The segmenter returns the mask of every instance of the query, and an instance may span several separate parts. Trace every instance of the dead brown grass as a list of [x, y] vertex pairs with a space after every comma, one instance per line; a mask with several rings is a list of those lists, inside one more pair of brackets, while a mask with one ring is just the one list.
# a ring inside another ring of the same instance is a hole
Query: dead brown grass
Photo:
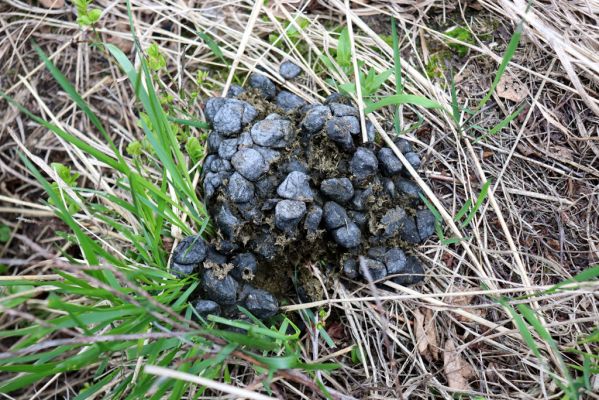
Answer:
[[[175, 1], [133, 0], [136, 28], [144, 46], [155, 41], [166, 51], [171, 77], [165, 90], [177, 97], [180, 90], [190, 88], [197, 70], [223, 66], [193, 35], [192, 30], [205, 31], [218, 38], [225, 56], [235, 60], [235, 71], [240, 77], [260, 66], [288, 89], [309, 100], [319, 101], [332, 90], [317, 59], [338, 43], [327, 27], [353, 22], [357, 58], [379, 71], [392, 68], [392, 49], [377, 33], [391, 16], [398, 19], [407, 92], [432, 98], [450, 108], [448, 81], [429, 78], [422, 72], [435, 49], [445, 46], [441, 29], [458, 21], [469, 26], [476, 39], [466, 59], [451, 60], [461, 101], [470, 105], [488, 89], [515, 24], [525, 18], [524, 40], [508, 69], [509, 78], [525, 91], [526, 112], [500, 133], [476, 144], [473, 135], [460, 135], [446, 113], [403, 106], [403, 126], [417, 123], [417, 110], [426, 122], [407, 136], [425, 159], [420, 182], [449, 223], [466, 199], [475, 199], [485, 181], [492, 179], [490, 196], [468, 232], [451, 226], [448, 234], [468, 237], [458, 245], [447, 246], [431, 241], [421, 248], [421, 256], [427, 263], [427, 280], [414, 289], [388, 283], [385, 290], [337, 281], [327, 300], [315, 304], [291, 305], [287, 311], [316, 306], [326, 311], [328, 333], [337, 341], [337, 349], [328, 349], [308, 330], [305, 342], [306, 359], [339, 361], [343, 368], [322, 377], [327, 385], [348, 396], [359, 398], [451, 398], [455, 390], [497, 399], [555, 398], [559, 390], [549, 377], [545, 365], [532, 354], [503, 308], [491, 300], [495, 296], [532, 295], [527, 300], [562, 349], [574, 348], [589, 352], [597, 351], [578, 342], [598, 326], [597, 282], [552, 294], [535, 294], [599, 262], [599, 1], [570, 2], [533, 0], [531, 12], [525, 13], [525, 0], [464, 2], [428, 1], [354, 1], [349, 10], [343, 1], [271, 1], [250, 17], [253, 7], [242, 1]], [[6, 0], [0, 6], [0, 87], [35, 112], [60, 121], [70, 129], [92, 137], [99, 147], [103, 145], [33, 54], [31, 40], [37, 40], [103, 118], [121, 147], [141, 135], [133, 121], [135, 106], [120, 73], [87, 45], [91, 32], [79, 30], [70, 6], [50, 9], [17, 0]], [[40, 204], [42, 190], [17, 160], [17, 141], [46, 162], [69, 160], [92, 186], [101, 184], [102, 168], [87, 164], [84, 156], [3, 104], [0, 113], [0, 222], [44, 247], [65, 245], [55, 232], [59, 227], [49, 208]], [[122, 3], [102, 0], [104, 23], [98, 30], [104, 39], [131, 50], [125, 8]], [[15, 236], [0, 249], [0, 263], [8, 264], [12, 275], [39, 273], [44, 264]], [[478, 124], [490, 128], [515, 109], [515, 103], [496, 94]], [[288, 57], [304, 67], [304, 79], [285, 84], [277, 74], [277, 65]], [[284, 24], [301, 14], [311, 22], [301, 33], [301, 50], [284, 33]], [[218, 93], [231, 82], [226, 73], [213, 74], [199, 95]], [[30, 389], [43, 399], [64, 395], [51, 382], [64, 382], [65, 375]], [[302, 387], [284, 380], [275, 383], [281, 397], [308, 398]], [[268, 42], [268, 33], [279, 34], [290, 51], [284, 51]], [[384, 112], [375, 114], [382, 130], [391, 131], [390, 116]], [[238, 376], [235, 383], [257, 391], [252, 376]], [[353, 346], [359, 349], [362, 361], [353, 365], [349, 356]], [[352, 80], [339, 70], [327, 71], [338, 81]], [[535, 337], [546, 351], [547, 361], [554, 362], [555, 355]], [[394, 84], [390, 79], [383, 92], [394, 93]], [[201, 103], [196, 101], [191, 113], [201, 114]], [[6, 313], [0, 317], [1, 324], [16, 316]], [[577, 355], [568, 352], [572, 362], [580, 363]], [[71, 380], [85, 382], [85, 375]]]

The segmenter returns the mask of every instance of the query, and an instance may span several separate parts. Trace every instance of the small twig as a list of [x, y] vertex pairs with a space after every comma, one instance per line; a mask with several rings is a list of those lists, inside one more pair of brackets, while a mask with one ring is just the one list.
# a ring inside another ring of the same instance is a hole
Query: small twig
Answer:
[[355, 42], [352, 23], [352, 19], [350, 17], [350, 7], [349, 0], [345, 0], [345, 8], [349, 41], [350, 41], [351, 53], [354, 76], [356, 92], [356, 102], [358, 106], [363, 143], [368, 143], [368, 138], [367, 131], [365, 122], [364, 107], [361, 87], [359, 66], [358, 66]]
[[[65, 278], [57, 274], [51, 274], [47, 275], [24, 275], [4, 276], [0, 276], [0, 282], [17, 281], [47, 281], [45, 280], [54, 281], [61, 281]], [[18, 261], [18, 263], [13, 263], [8, 259], [0, 259], [0, 264], [15, 265], [29, 265], [34, 263], [28, 260], [12, 260], [13, 261]]]
[[148, 374], [155, 375], [160, 377], [176, 379], [197, 384], [238, 397], [259, 400], [276, 400], [275, 398], [257, 393], [249, 390], [218, 382], [195, 375], [166, 368], [152, 365], [144, 366], [144, 372]]
[[73, 338], [49, 340], [35, 344], [25, 348], [9, 352], [0, 353], [0, 359], [4, 359], [16, 356], [33, 353], [50, 348], [68, 345], [81, 344], [81, 345], [107, 342], [122, 341], [133, 341], [143, 339], [155, 339], [170, 338], [179, 336], [200, 333], [195, 331], [180, 332], [176, 332], [133, 334], [110, 335], [90, 337], [86, 336], [81, 336]]
[[253, 8], [248, 20], [247, 25], [242, 37], [235, 57], [232, 64], [225, 84], [223, 88], [222, 95], [224, 97], [226, 96], [228, 91], [237, 67], [244, 52], [254, 25], [257, 19], [260, 12], [263, 1], [259, 0], [255, 0]]

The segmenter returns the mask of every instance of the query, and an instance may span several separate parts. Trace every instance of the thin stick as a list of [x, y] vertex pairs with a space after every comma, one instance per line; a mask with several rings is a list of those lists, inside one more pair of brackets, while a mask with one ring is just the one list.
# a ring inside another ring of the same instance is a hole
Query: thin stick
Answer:
[[[446, 298], [466, 296], [493, 295], [528, 292], [531, 290], [541, 292], [551, 289], [556, 285], [545, 285], [539, 286], [511, 288], [492, 290], [470, 290], [454, 292], [424, 293], [414, 291], [410, 294], [400, 295], [396, 294], [390, 295], [373, 296], [350, 298], [342, 298], [316, 301], [308, 303], [295, 304], [281, 307], [281, 311], [287, 312], [310, 308], [314, 308], [334, 304], [365, 302], [375, 301], [377, 299], [383, 301], [393, 301], [412, 300], [438, 298]], [[584, 287], [589, 289], [585, 293], [592, 293], [599, 288], [599, 284], [593, 283], [580, 283], [574, 282], [562, 286], [561, 289], [566, 290]], [[455, 306], [447, 305], [450, 308], [456, 308]], [[572, 294], [575, 292], [569, 291], [568, 294]], [[532, 297], [529, 300], [536, 298]]]
[[238, 397], [259, 400], [276, 400], [276, 398], [267, 396], [245, 389], [234, 387], [234, 386], [218, 382], [195, 375], [170, 369], [151, 365], [149, 365], [144, 368], [145, 373], [166, 378], [171, 378], [193, 383], [211, 388], [211, 389], [220, 391]]
[[61, 275], [55, 274], [51, 274], [49, 275], [27, 275], [5, 276], [0, 276], [0, 282], [17, 281], [47, 281], [45, 280], [52, 281], [61, 281], [64, 279]]
[[54, 216], [54, 212], [50, 211], [36, 210], [27, 209], [14, 207], [0, 207], [0, 214], [6, 213], [7, 214], [15, 214], [39, 217], [49, 217]]
[[357, 61], [355, 42], [351, 17], [350, 16], [350, 9], [349, 0], [345, 0], [345, 3], [348, 34], [350, 43], [353, 68], [356, 92], [356, 101], [358, 105], [363, 144], [368, 142], [368, 138], [365, 121], [363, 100], [362, 95], [359, 69]]
[[244, 52], [254, 25], [258, 17], [262, 4], [262, 0], [256, 0], [252, 9], [248, 22], [248, 24], [244, 32], [237, 51], [236, 55], [234, 59], [225, 84], [222, 92], [222, 96], [225, 97], [228, 91], [237, 67]]

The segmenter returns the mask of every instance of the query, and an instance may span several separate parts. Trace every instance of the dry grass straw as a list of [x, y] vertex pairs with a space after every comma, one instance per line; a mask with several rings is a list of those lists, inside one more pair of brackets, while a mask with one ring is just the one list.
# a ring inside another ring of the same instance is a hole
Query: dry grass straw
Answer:
[[[474, 135], [459, 135], [447, 113], [404, 106], [403, 124], [416, 124], [416, 110], [424, 117], [425, 124], [407, 136], [425, 160], [423, 169], [415, 177], [444, 217], [452, 235], [468, 238], [451, 248], [430, 240], [419, 252], [427, 267], [427, 280], [416, 288], [405, 288], [388, 282], [385, 290], [339, 281], [330, 300], [286, 307], [287, 311], [320, 306], [341, 316], [341, 348], [356, 344], [362, 360], [352, 364], [348, 351], [327, 348], [307, 337], [305, 347], [310, 359], [329, 359], [342, 363], [341, 370], [322, 374], [326, 384], [355, 398], [430, 398], [432, 391], [440, 398], [452, 398], [442, 359], [432, 356], [453, 344], [459, 357], [474, 370], [468, 393], [497, 398], [548, 398], [556, 390], [543, 363], [532, 355], [502, 308], [489, 300], [491, 295], [534, 294], [524, 301], [534, 307], [561, 348], [592, 350], [576, 343], [597, 324], [596, 285], [592, 284], [549, 295], [536, 294], [599, 261], [599, 111], [599, 36], [596, 31], [599, 2], [532, 1], [531, 11], [524, 13], [527, 1], [479, 1], [482, 11], [476, 16], [450, 1], [399, 2], [371, 1], [349, 2], [271, 1], [259, 11], [241, 1], [176, 2], [172, 1], [132, 0], [137, 30], [144, 47], [155, 41], [166, 51], [172, 83], [164, 89], [177, 98], [180, 91], [192, 89], [196, 71], [210, 66], [224, 67], [190, 31], [189, 26], [218, 38], [223, 54], [234, 62], [231, 74], [208, 77], [213, 89], [199, 88], [201, 97], [226, 90], [234, 77], [261, 67], [280, 84], [304, 98], [318, 102], [333, 90], [322, 76], [318, 58], [337, 46], [337, 37], [326, 27], [352, 21], [355, 57], [379, 72], [392, 68], [392, 48], [374, 32], [388, 16], [398, 19], [406, 92], [430, 97], [450, 109], [449, 87], [443, 78], [432, 79], [423, 73], [432, 49], [444, 46], [445, 36], [438, 30], [460, 15], [476, 37], [467, 58], [456, 65], [456, 81], [461, 100], [468, 105], [489, 87], [506, 42], [516, 23], [525, 18], [524, 40], [507, 72], [529, 91], [527, 112], [498, 134], [476, 144]], [[120, 148], [142, 135], [134, 123], [135, 105], [119, 71], [88, 48], [89, 32], [81, 32], [68, 9], [49, 10], [14, 0], [7, 0], [0, 7], [0, 87], [37, 112], [99, 148], [106, 146], [51, 80], [31, 51], [30, 39], [38, 41], [104, 120]], [[46, 208], [39, 205], [40, 187], [16, 160], [18, 148], [31, 152], [52, 176], [49, 162], [69, 160], [90, 187], [99, 187], [118, 196], [112, 177], [97, 163], [9, 109], [0, 112], [0, 221], [46, 247], [60, 243]], [[100, 1], [106, 7], [100, 34], [123, 48], [130, 45], [124, 4]], [[484, 181], [492, 179], [489, 201], [475, 218], [469, 232], [462, 231], [451, 218], [467, 199], [475, 199]], [[125, 252], [128, 242], [106, 233], [102, 222], [86, 219], [84, 203], [79, 218], [83, 226], [117, 254]], [[434, 351], [418, 352], [415, 311], [430, 315]], [[489, 128], [514, 110], [514, 104], [494, 94], [495, 106], [487, 108], [477, 124]], [[277, 74], [279, 63], [288, 57], [304, 68], [304, 79], [287, 83]], [[70, 386], [86, 380], [84, 375], [59, 375], [36, 389], [41, 399], [70, 389], [51, 390], [52, 383], [69, 381]], [[27, 259], [23, 244], [13, 239], [0, 256]], [[283, 380], [275, 384], [282, 396], [305, 397], [294, 384]], [[307, 51], [300, 51], [284, 30], [286, 21], [296, 28]], [[390, 116], [384, 112], [374, 114], [380, 133], [391, 131]], [[269, 33], [276, 33], [290, 51], [284, 51], [267, 40]], [[37, 269], [15, 268], [15, 274], [45, 274], [47, 265]], [[338, 67], [329, 74], [340, 83], [350, 80]], [[310, 25], [303, 30], [295, 19], [300, 15], [310, 19]], [[394, 83], [389, 79], [382, 92], [394, 93]], [[251, 384], [251, 377], [241, 376], [233, 382]], [[190, 112], [202, 114], [199, 101]], [[494, 34], [491, 42], [482, 38], [488, 33]], [[15, 315], [3, 315], [0, 325]]]

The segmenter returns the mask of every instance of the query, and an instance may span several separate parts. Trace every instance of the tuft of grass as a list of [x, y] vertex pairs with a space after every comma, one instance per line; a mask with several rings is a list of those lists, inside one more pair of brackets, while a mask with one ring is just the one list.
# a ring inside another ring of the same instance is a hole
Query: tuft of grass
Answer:
[[[472, 221], [488, 196], [488, 191], [492, 182], [491, 178], [482, 185], [481, 190], [477, 197], [475, 202], [468, 198], [452, 219], [459, 224], [459, 227], [463, 229], [469, 226]], [[464, 240], [457, 237], [446, 238], [443, 228], [443, 220], [441, 214], [436, 208], [422, 193], [420, 196], [423, 202], [433, 215], [435, 219], [435, 232], [440, 240], [441, 243], [445, 245], [454, 244]]]
[[[0, 332], [0, 338], [11, 338], [13, 344], [0, 355], [0, 372], [8, 375], [0, 384], [0, 393], [11, 394], [58, 374], [93, 371], [93, 379], [76, 389], [79, 400], [103, 394], [105, 398], [177, 398], [202, 395], [207, 388], [186, 381], [146, 374], [142, 365], [167, 367], [213, 380], [228, 374], [228, 363], [233, 359], [242, 360], [258, 374], [267, 374], [264, 386], [269, 393], [270, 380], [281, 370], [296, 369], [316, 380], [316, 371], [329, 371], [339, 366], [332, 363], [305, 363], [303, 357], [299, 329], [287, 318], [278, 316], [269, 327], [246, 312], [250, 322], [233, 321], [213, 316], [203, 325], [193, 319], [195, 311], [188, 302], [199, 284], [196, 279], [177, 279], [168, 272], [168, 253], [164, 244], [174, 227], [184, 234], [206, 234], [209, 222], [204, 206], [197, 196], [190, 170], [202, 155], [202, 144], [197, 140], [180, 141], [182, 129], [204, 128], [206, 123], [173, 116], [157, 91], [154, 72], [164, 67], [166, 61], [157, 47], [151, 47], [147, 57], [142, 57], [138, 70], [115, 45], [102, 44], [129, 79], [139, 105], [139, 123], [145, 135], [144, 140], [126, 147], [132, 158], [122, 154], [97, 116], [73, 86], [39, 47], [35, 49], [55, 79], [103, 137], [112, 153], [100, 151], [92, 141], [78, 137], [39, 117], [3, 95], [29, 117], [102, 166], [103, 175], [109, 184], [93, 189], [78, 186], [78, 172], [65, 165], [54, 165], [53, 183], [43, 174], [51, 170], [38, 158], [21, 154], [22, 162], [47, 192], [49, 205], [69, 229], [63, 235], [77, 250], [55, 260], [57, 279], [42, 281], [16, 280], [0, 282], [9, 299], [0, 301], [0, 310], [14, 309], [30, 300], [29, 287], [47, 292], [47, 298], [25, 308], [27, 316], [19, 327], [5, 327]], [[118, 232], [118, 250], [102, 232]], [[317, 390], [327, 390], [319, 380]], [[106, 387], [118, 377], [118, 384]]]
[[517, 26], [515, 31], [510, 40], [505, 51], [500, 64], [496, 73], [493, 81], [489, 89], [486, 94], [476, 107], [476, 111], [480, 111], [486, 104], [490, 99], [492, 95], [495, 91], [501, 79], [504, 74], [509, 63], [513, 57], [517, 49], [520, 42], [523, 29], [523, 22], [520, 22]]
[[[523, 28], [522, 20], [517, 26], [507, 46], [492, 83], [489, 89], [484, 96], [473, 109], [462, 107], [459, 104], [455, 82], [452, 69], [448, 67], [448, 78], [450, 90], [451, 102], [451, 111], [450, 116], [457, 130], [461, 134], [468, 133], [472, 130], [478, 131], [482, 134], [476, 137], [473, 143], [477, 143], [491, 136], [495, 135], [508, 125], [522, 113], [525, 107], [521, 105], [490, 129], [485, 129], [470, 122], [480, 115], [484, 107], [491, 98], [504, 74], [509, 63], [513, 58], [520, 42]], [[463, 41], [468, 42], [467, 38], [460, 38], [459, 36], [467, 35], [458, 27], [447, 33], [456, 32], [453, 36]], [[466, 121], [462, 121], [462, 111], [469, 115]], [[437, 63], [436, 59], [431, 59], [431, 63]], [[471, 36], [470, 32], [466, 30], [465, 31]], [[427, 75], [430, 72], [427, 68]]]
[[[599, 357], [595, 354], [573, 349], [564, 348], [558, 344], [549, 331], [543, 324], [531, 307], [524, 303], [520, 303], [513, 307], [506, 298], [500, 298], [495, 300], [508, 311], [516, 327], [532, 354], [540, 361], [540, 365], [548, 371], [549, 375], [563, 393], [563, 399], [574, 400], [585, 398], [585, 393], [592, 393], [593, 388], [589, 377], [599, 372]], [[564, 286], [573, 283], [580, 283], [591, 282], [599, 277], [599, 265], [594, 265], [571, 278], [562, 282], [543, 292], [544, 294], [557, 292], [565, 290]], [[599, 342], [599, 329], [582, 339], [578, 340], [579, 344], [586, 344], [595, 349]], [[551, 361], [545, 356], [544, 352], [533, 335], [537, 336], [555, 356], [555, 360]], [[580, 363], [566, 362], [566, 359], [573, 360], [577, 357], [569, 357], [565, 353], [571, 353], [577, 356]]]
[[[99, 266], [87, 267], [75, 231], [69, 227], [59, 235], [74, 243], [64, 258], [69, 264], [53, 264], [68, 280], [65, 288], [59, 286], [66, 278], [50, 280], [41, 285], [30, 280], [21, 280], [3, 284], [2, 294], [7, 295], [0, 300], [1, 312], [21, 312], [14, 318], [9, 314], [7, 320], [15, 322], [3, 334], [13, 327], [28, 330], [8, 337], [1, 343], [12, 347], [3, 349], [15, 359], [0, 364], [6, 369], [0, 374], [11, 378], [18, 374], [24, 375], [44, 372], [47, 363], [57, 375], [58, 382], [68, 381], [78, 393], [78, 397], [132, 398], [144, 396], [150, 398], [171, 398], [213, 396], [219, 393], [200, 385], [190, 385], [177, 382], [173, 375], [148, 376], [146, 366], [163, 365], [163, 369], [182, 371], [235, 385], [247, 383], [242, 379], [253, 376], [258, 380], [269, 375], [269, 367], [251, 356], [281, 357], [289, 354], [281, 346], [288, 346], [294, 350], [300, 348], [305, 354], [310, 344], [310, 338], [282, 340], [270, 347], [260, 344], [253, 348], [247, 340], [272, 341], [270, 334], [261, 330], [244, 336], [222, 336], [220, 332], [207, 332], [206, 329], [214, 329], [217, 321], [208, 321], [208, 325], [194, 326], [191, 317], [195, 314], [192, 308], [176, 308], [177, 300], [186, 293], [186, 284], [175, 280], [166, 272], [163, 259], [156, 261], [155, 266], [148, 266], [143, 257], [154, 252], [146, 243], [151, 243], [140, 225], [144, 219], [158, 215], [153, 193], [149, 199], [141, 197], [141, 206], [150, 205], [148, 213], [138, 213], [129, 191], [141, 189], [148, 191], [139, 185], [130, 186], [125, 174], [83, 152], [93, 167], [101, 166], [102, 180], [94, 189], [80, 188], [80, 179], [69, 185], [69, 175], [59, 173], [59, 169], [44, 165], [40, 160], [33, 158], [32, 164], [40, 169], [53, 188], [59, 201], [51, 208], [57, 212], [72, 215], [74, 223], [92, 242], [98, 244]], [[392, 319], [390, 327], [401, 334], [396, 339], [399, 346], [390, 348], [380, 341], [378, 319], [371, 319], [372, 302], [361, 300], [347, 301], [348, 293], [336, 292], [333, 301], [342, 300], [338, 308], [341, 314], [346, 314], [352, 331], [346, 332], [348, 341], [359, 342], [359, 346], [353, 345], [348, 356], [355, 365], [331, 375], [329, 380], [339, 382], [347, 393], [366, 396], [372, 393], [363, 392], [364, 382], [370, 382], [370, 387], [382, 396], [397, 397], [392, 388], [398, 377], [407, 382], [421, 382], [410, 386], [414, 390], [407, 396], [416, 397], [434, 393], [449, 399], [452, 395], [443, 383], [443, 376], [439, 372], [439, 364], [423, 360], [410, 344], [417, 342], [402, 333], [411, 331], [405, 328], [410, 320]], [[532, 352], [528, 353], [525, 342], [502, 333], [505, 322], [500, 311], [483, 315], [488, 329], [472, 329], [477, 325], [461, 321], [457, 326], [457, 336], [453, 327], [455, 322], [446, 312], [441, 311], [435, 314], [437, 329], [442, 329], [443, 336], [453, 337], [461, 343], [465, 360], [477, 360], [480, 355], [480, 368], [484, 369], [493, 361], [512, 363], [507, 374], [497, 369], [498, 379], [488, 378], [483, 386], [475, 385], [481, 391], [487, 389], [487, 382], [495, 395], [505, 397], [516, 396], [529, 389], [537, 395], [543, 387], [534, 371], [540, 364]], [[497, 281], [500, 288], [519, 290], [522, 283], [506, 281], [503, 266], [511, 267], [511, 252], [504, 251], [507, 246], [502, 235], [494, 235], [494, 224], [488, 219], [477, 217], [485, 234], [475, 236], [472, 245], [472, 257], [466, 252], [455, 269], [448, 269], [436, 261], [453, 254], [440, 246], [430, 246], [426, 251], [426, 257], [434, 261], [434, 279], [425, 281], [425, 291], [429, 288], [433, 295], [458, 294], [454, 286], [455, 278], [466, 283], [465, 292], [473, 286], [478, 287], [479, 280]], [[174, 202], [167, 204], [161, 213], [169, 213], [161, 224], [164, 242], [178, 236], [176, 221], [169, 214], [175, 214], [193, 233], [202, 227], [187, 215], [186, 205], [180, 202], [176, 189], [169, 190], [168, 174], [148, 138], [141, 138], [131, 143], [131, 158], [122, 153], [123, 160], [130, 168], [166, 194]], [[460, 151], [459, 139], [462, 133], [475, 132], [481, 143], [492, 136], [483, 136], [489, 131], [480, 120], [480, 113], [476, 114], [476, 105], [471, 109], [473, 103], [459, 104], [454, 81], [450, 79], [452, 87], [451, 121], [460, 131], [456, 141], [449, 135], [438, 136], [430, 156], [441, 163], [447, 163], [449, 176], [457, 181], [468, 177], [474, 155], [453, 159], [440, 152], [448, 147]], [[558, 344], [574, 381], [582, 378], [584, 386], [579, 389], [582, 393], [590, 387], [592, 375], [597, 373], [597, 356], [593, 352], [599, 340], [599, 331], [573, 338], [569, 335], [560, 336]], [[202, 122], [195, 120], [192, 113], [186, 113], [185, 105], [179, 108], [166, 96], [157, 92], [158, 97], [188, 166], [195, 170], [200, 153], [195, 152], [203, 141], [197, 130], [203, 129]], [[585, 302], [592, 301], [593, 295], [586, 284], [580, 284], [580, 289], [566, 295], [573, 300], [569, 303], [549, 295], [553, 292], [547, 291], [547, 299], [561, 311], [553, 313], [545, 307], [543, 317], [550, 319], [546, 329], [550, 332], [557, 332], [552, 324], [556, 322], [571, 332], [588, 332], [590, 317], [580, 319], [586, 313], [590, 316], [592, 311], [579, 307]], [[225, 27], [217, 27], [210, 21], [203, 18], [199, 19], [185, 8], [173, 5], [174, 19], [169, 11], [160, 14], [184, 32], [190, 27], [189, 36], [194, 37], [196, 30], [213, 33], [213, 38], [226, 45], [223, 49], [227, 55], [243, 33], [243, 19]], [[314, 59], [311, 47], [300, 41], [300, 36], [296, 30], [292, 38], [305, 65], [315, 67], [315, 75], [309, 79], [316, 81], [317, 85], [301, 85], [300, 89], [308, 96], [319, 96], [318, 89], [325, 88], [332, 71], [338, 71], [337, 66], [331, 67], [331, 71], [321, 67], [325, 64]], [[288, 49], [286, 35], [274, 35], [275, 46], [270, 46], [257, 40], [247, 48], [249, 61], [240, 61], [248, 70], [255, 67], [253, 60], [260, 60], [271, 69], [276, 67], [277, 60], [285, 55], [277, 49]], [[545, 278], [552, 275], [554, 271], [565, 271], [573, 263], [566, 261], [561, 267], [553, 267], [555, 258], [531, 253], [523, 248], [524, 253], [531, 256], [526, 266], [533, 284], [543, 284]], [[387, 81], [382, 88], [386, 94], [404, 94], [416, 89], [425, 96], [435, 96], [436, 89], [447, 89], [441, 82], [431, 80], [431, 88], [420, 87], [408, 62], [404, 60], [405, 67], [402, 84], [408, 87], [400, 92]], [[425, 124], [437, 132], [447, 132], [446, 121], [442, 115], [445, 111], [409, 106], [403, 106], [408, 120], [415, 114], [419, 120], [418, 124]], [[395, 65], [391, 65], [389, 56], [379, 58], [382, 52], [359, 46], [358, 57], [376, 66], [378, 71], [387, 69], [397, 71], [399, 64], [395, 58]], [[163, 39], [161, 26], [153, 24], [153, 18], [148, 21], [139, 19], [139, 29], [147, 33], [147, 37], [159, 38], [171, 45], [188, 44], [187, 38], [172, 36]], [[414, 301], [434, 304], [428, 296], [423, 297], [415, 293], [409, 300], [385, 300], [384, 311], [396, 315], [409, 309]], [[305, 26], [298, 17], [299, 24], [308, 28], [306, 34], [318, 46], [329, 38], [322, 34], [324, 27], [316, 17]], [[308, 371], [309, 366], [301, 366], [305, 359], [300, 359], [295, 372], [306, 371], [308, 382], [298, 382], [301, 388], [317, 386], [323, 395], [330, 391], [324, 387], [318, 376]], [[198, 76], [197, 83], [201, 90], [191, 97], [189, 104], [193, 104], [197, 96], [218, 85], [219, 80], [217, 76], [207, 79], [205, 75]], [[462, 205], [455, 217], [463, 222], [479, 196], [475, 193], [457, 204]], [[276, 370], [277, 365], [294, 365], [287, 360], [276, 360], [272, 365], [273, 374], [284, 389], [288, 378], [283, 370]], [[268, 324], [267, 329], [278, 328], [278, 332], [293, 335], [293, 328], [280, 317]], [[71, 168], [70, 174], [81, 173], [86, 182], [96, 183], [87, 171], [77, 169], [77, 165], [87, 165], [76, 160], [72, 164], [65, 161], [65, 167]], [[463, 264], [478, 263], [489, 271], [490, 276], [481, 273], [463, 274]], [[529, 182], [519, 180], [518, 174], [523, 170], [519, 163], [505, 172], [516, 182], [530, 188]], [[568, 238], [564, 251], [568, 254], [571, 249], [582, 243], [579, 236], [574, 234]], [[502, 193], [497, 193], [497, 200], [508, 213], [521, 211], [511, 202], [503, 203]], [[515, 308], [536, 340], [544, 357], [539, 335], [519, 310]], [[202, 65], [212, 65], [215, 55], [202, 52], [202, 56], [196, 60]], [[47, 378], [43, 377], [26, 377], [32, 382], [30, 392], [37, 390]], [[567, 224], [581, 229], [566, 230], [567, 237], [576, 230], [583, 231], [586, 225], [578, 225], [574, 215]], [[151, 75], [155, 86], [169, 88], [154, 78], [169, 74], [163, 69]], [[122, 262], [114, 266], [99, 253], [102, 249]], [[230, 322], [246, 327], [264, 328], [255, 322], [223, 321], [225, 325]], [[78, 354], [94, 348], [96, 358], [90, 357], [82, 361], [78, 358]], [[21, 341], [23, 346], [29, 347], [28, 353], [14, 354], [19, 350], [12, 340]], [[96, 147], [92, 135], [100, 131], [93, 127], [84, 142]], [[107, 156], [107, 161], [119, 161], [110, 149], [99, 153]], [[141, 110], [139, 116], [150, 130], [156, 129]], [[556, 378], [563, 381], [560, 368], [555, 364], [550, 367]], [[364, 288], [358, 288], [351, 296], [371, 296]], [[562, 311], [575, 316], [571, 321], [559, 320]], [[486, 159], [485, 171], [495, 171], [492, 159]], [[518, 245], [526, 235], [526, 224], [521, 234], [513, 237]], [[122, 14], [122, 4], [113, 8], [110, 17]], [[131, 313], [138, 311], [133, 308], [144, 309], [143, 315], [125, 315], [122, 308]], [[96, 281], [96, 276], [108, 282], [116, 281], [114, 288]], [[551, 210], [550, 202], [544, 202], [544, 206], [538, 207], [540, 213]], [[148, 321], [146, 330], [135, 325], [135, 320]], [[529, 32], [543, 43], [543, 38], [532, 26]], [[567, 280], [559, 289], [571, 289], [570, 285], [579, 281]], [[491, 360], [483, 356], [489, 353], [486, 349], [491, 349], [496, 357]], [[90, 308], [85, 311], [74, 307], [68, 308], [68, 303]], [[7, 234], [11, 237], [19, 228], [10, 226]], [[82, 343], [95, 334], [97, 343]], [[416, 35], [420, 25], [416, 24], [408, 34]], [[280, 17], [274, 17], [284, 23], [285, 28], [294, 26]], [[492, 107], [490, 99], [479, 111], [486, 110]], [[271, 394], [268, 379], [264, 384], [266, 394]], [[465, 326], [470, 333], [467, 338], [460, 334]], [[513, 222], [517, 232], [520, 221], [515, 216]], [[163, 305], [175, 312], [176, 317], [159, 306]], [[66, 362], [70, 357], [75, 361], [71, 369], [65, 370], [71, 365]], [[478, 222], [462, 229], [478, 229]], [[482, 347], [468, 345], [482, 341], [486, 344]], [[394, 112], [396, 117], [398, 107], [391, 105], [389, 111]], [[529, 166], [534, 173], [544, 174], [544, 169], [537, 170]], [[63, 371], [50, 364], [63, 363]], [[40, 331], [39, 340], [32, 336], [33, 331]], [[133, 288], [145, 291], [146, 296], [139, 295]], [[76, 384], [82, 379], [88, 380], [85, 386]], [[388, 7], [388, 13], [398, 15], [396, 10]], [[209, 46], [208, 41], [198, 41], [201, 46]], [[58, 25], [67, 31], [72, 28], [68, 25]], [[40, 295], [30, 295], [32, 290], [40, 291]], [[117, 144], [119, 148], [128, 146], [126, 142]], [[69, 49], [58, 54], [69, 56]], [[94, 67], [83, 62], [79, 67]], [[4, 266], [0, 264], [0, 271], [9, 271]], [[125, 336], [129, 327], [133, 327], [129, 336]], [[22, 44], [17, 42], [14, 49], [20, 49]], [[137, 56], [141, 57], [143, 53], [138, 47]], [[514, 385], [503, 385], [509, 379]], [[586, 64], [580, 59], [576, 59], [581, 66]], [[561, 295], [556, 285], [554, 294]], [[493, 2], [482, 1], [484, 7]], [[371, 39], [376, 39], [375, 34], [368, 33]], [[182, 285], [182, 289], [175, 289], [173, 285]], [[140, 75], [144, 73], [139, 67], [136, 72]], [[422, 375], [431, 377], [422, 382]], [[546, 187], [551, 189], [555, 185], [547, 183]], [[108, 278], [103, 275], [103, 271], [109, 271]], [[62, 22], [52, 19], [52, 25]], [[100, 101], [94, 108], [100, 107], [104, 104]], [[182, 330], [180, 324], [190, 324]], [[545, 272], [548, 266], [551, 270], [549, 275]], [[57, 342], [65, 338], [71, 342]], [[26, 372], [18, 372], [25, 368], [31, 368]], [[325, 377], [329, 379], [328, 372], [322, 372]], [[485, 398], [471, 394], [471, 398]], [[411, 52], [415, 53], [419, 50], [412, 47]], [[306, 314], [303, 319], [312, 322]], [[40, 358], [36, 352], [45, 352]], [[67, 149], [72, 150], [73, 146], [67, 144]], [[105, 150], [109, 146], [97, 146]], [[462, 193], [454, 193], [457, 199]], [[198, 139], [188, 143], [189, 138]], [[229, 7], [228, 2], [219, 2]], [[540, 72], [543, 66], [537, 63]], [[168, 293], [172, 293], [172, 298], [167, 298]], [[337, 87], [335, 82], [329, 88]], [[43, 324], [50, 321], [50, 327]], [[326, 338], [320, 337], [326, 345]], [[116, 311], [111, 315], [106, 315], [111, 311]], [[120, 333], [111, 329], [121, 329]], [[547, 395], [555, 397], [555, 392]], [[345, 378], [351, 373], [349, 381]], [[72, 326], [65, 326], [68, 321]], [[404, 131], [411, 129], [405, 126]], [[532, 223], [531, 228], [538, 226]], [[526, 160], [521, 163], [527, 165]]]

